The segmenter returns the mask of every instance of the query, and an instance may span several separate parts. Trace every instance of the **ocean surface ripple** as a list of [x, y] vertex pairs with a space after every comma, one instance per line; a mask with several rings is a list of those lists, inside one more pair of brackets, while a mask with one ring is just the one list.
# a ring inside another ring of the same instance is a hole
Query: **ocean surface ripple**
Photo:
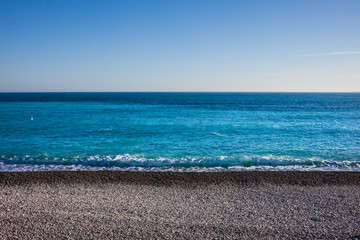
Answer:
[[159, 171], [244, 171], [248, 170], [287, 171], [360, 171], [360, 93], [354, 93], [0, 93], [0, 171], [102, 170]]

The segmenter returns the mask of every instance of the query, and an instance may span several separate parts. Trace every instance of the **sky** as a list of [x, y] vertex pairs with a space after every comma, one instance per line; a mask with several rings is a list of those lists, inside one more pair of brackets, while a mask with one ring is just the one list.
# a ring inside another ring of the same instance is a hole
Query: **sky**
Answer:
[[170, 91], [293, 92], [360, 92], [360, 0], [312, 0], [308, 1], [228, 0], [133, 0], [129, 1], [115, 0], [96, 1], [90, 0], [0, 0], [0, 92], [77, 92]]

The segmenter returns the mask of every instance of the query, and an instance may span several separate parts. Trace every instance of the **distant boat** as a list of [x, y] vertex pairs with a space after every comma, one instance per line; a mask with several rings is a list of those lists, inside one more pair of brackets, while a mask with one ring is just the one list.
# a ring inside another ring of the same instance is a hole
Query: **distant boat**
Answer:
[[31, 120], [33, 120], [33, 114], [31, 114]]

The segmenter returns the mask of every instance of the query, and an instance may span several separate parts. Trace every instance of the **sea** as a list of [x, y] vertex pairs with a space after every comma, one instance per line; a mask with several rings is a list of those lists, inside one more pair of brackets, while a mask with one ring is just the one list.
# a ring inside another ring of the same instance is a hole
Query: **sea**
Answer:
[[166, 171], [189, 172], [238, 171], [360, 171], [360, 93], [190, 93], [170, 92], [128, 93], [110, 92], [106, 93], [0, 93], [0, 171], [56, 171], [60, 170], [81, 171], [117, 170], [122, 171]]

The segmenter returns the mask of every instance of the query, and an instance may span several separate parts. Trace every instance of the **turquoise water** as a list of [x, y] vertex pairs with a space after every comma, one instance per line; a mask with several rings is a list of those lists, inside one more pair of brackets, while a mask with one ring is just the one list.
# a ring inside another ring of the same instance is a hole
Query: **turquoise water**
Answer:
[[360, 170], [360, 93], [355, 93], [0, 93], [0, 171], [84, 170], [123, 170], [146, 171], [231, 171], [256, 170]]

